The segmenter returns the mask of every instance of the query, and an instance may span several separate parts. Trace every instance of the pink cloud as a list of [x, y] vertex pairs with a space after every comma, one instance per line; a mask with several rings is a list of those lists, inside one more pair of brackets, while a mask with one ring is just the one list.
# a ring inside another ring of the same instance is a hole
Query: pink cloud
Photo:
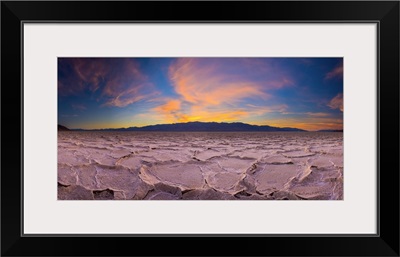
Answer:
[[293, 81], [285, 77], [280, 80], [271, 81], [267, 84], [270, 86], [276, 89], [278, 89], [289, 86], [293, 86], [294, 84], [294, 82]]
[[129, 59], [125, 59], [122, 63], [123, 64], [111, 70], [107, 76], [107, 81], [104, 86], [102, 90], [102, 97], [105, 97], [107, 99], [104, 105], [105, 106], [125, 107], [126, 106], [142, 100], [151, 98], [159, 94], [154, 88], [152, 84], [148, 82], [147, 76], [141, 72], [140, 68], [138, 63], [133, 60]]
[[340, 109], [343, 113], [343, 95], [344, 94], [340, 93], [338, 94], [332, 99], [330, 101], [327, 105], [332, 109]]
[[159, 94], [157, 93], [159, 92], [148, 90], [146, 83], [141, 85], [135, 85], [130, 88], [124, 89], [120, 91], [116, 90], [110, 92], [107, 96], [110, 98], [102, 105], [105, 106], [124, 107], [139, 101], [150, 98]]
[[111, 67], [102, 59], [91, 58], [89, 59], [78, 58], [74, 60], [74, 68], [76, 73], [82, 81], [89, 84], [89, 90], [95, 92], [99, 87], [100, 82], [104, 80], [104, 78], [110, 70]]
[[341, 65], [335, 68], [331, 71], [326, 74], [325, 79], [340, 78], [344, 77], [343, 76], [343, 65]]
[[68, 78], [63, 78], [63, 82], [58, 81], [58, 91], [60, 95], [78, 95], [86, 90], [94, 92], [99, 88], [101, 83], [110, 71], [111, 67], [105, 60], [104, 58], [59, 58], [58, 65], [59, 75], [66, 75]]

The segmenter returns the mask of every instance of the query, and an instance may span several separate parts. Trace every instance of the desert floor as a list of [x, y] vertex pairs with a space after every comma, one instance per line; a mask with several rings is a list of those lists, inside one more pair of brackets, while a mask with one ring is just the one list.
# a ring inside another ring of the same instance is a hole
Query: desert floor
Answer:
[[58, 200], [65, 200], [203, 200], [299, 200], [303, 199], [322, 200], [343, 200], [343, 133], [337, 132], [326, 133], [320, 132], [96, 132], [58, 131]]

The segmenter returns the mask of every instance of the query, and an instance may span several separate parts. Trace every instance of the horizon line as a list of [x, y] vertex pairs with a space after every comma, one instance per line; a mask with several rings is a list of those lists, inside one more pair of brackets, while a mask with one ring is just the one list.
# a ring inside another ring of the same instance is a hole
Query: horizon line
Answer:
[[[207, 123], [228, 124], [233, 124], [237, 123], [238, 124], [242, 124], [259, 127], [264, 127], [266, 126], [274, 128], [283, 129], [287, 128], [294, 129], [302, 130], [308, 132], [314, 132], [326, 130], [332, 131], [336, 131], [339, 130], [343, 131], [343, 128], [339, 129], [328, 129], [310, 130], [302, 129], [295, 127], [290, 127], [288, 126], [284, 127], [280, 127], [268, 125], [267, 124], [261, 125], [246, 123], [237, 121], [235, 122], [219, 122], [213, 121], [209, 122], [195, 121], [190, 121], [186, 122], [166, 123], [160, 123], [148, 125], [138, 126], [121, 127], [115, 128], [109, 128], [111, 127], [105, 128], [85, 128], [87, 129], [79, 128], [70, 128], [64, 125], [60, 124], [58, 124], [58, 126], [62, 126], [70, 130], [85, 130], [89, 131], [96, 130], [115, 130], [120, 129], [139, 128], [143, 128], [151, 126], [164, 125], [186, 124], [191, 123]], [[256, 132], [258, 131], [253, 131]]]

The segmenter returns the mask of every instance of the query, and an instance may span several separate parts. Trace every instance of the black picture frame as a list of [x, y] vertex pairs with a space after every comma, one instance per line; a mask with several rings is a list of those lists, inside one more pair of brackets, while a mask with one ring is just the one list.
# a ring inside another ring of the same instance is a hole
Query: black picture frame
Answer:
[[[124, 1], [120, 2], [92, 1], [83, 2], [21, 1], [1, 1], [1, 187], [1, 255], [6, 256], [126, 256], [171, 256], [229, 255], [234, 256], [399, 256], [399, 1], [301, 1], [211, 2], [142, 2]], [[27, 22], [106, 22], [110, 21], [151, 22], [319, 22], [339, 22], [343, 23], [366, 22], [378, 24], [378, 136], [378, 231], [376, 235], [267, 235], [195, 235], [191, 234], [163, 235], [139, 235], [133, 236], [111, 235], [69, 235], [61, 236], [47, 235], [26, 236], [22, 230], [21, 170], [23, 166], [22, 151], [23, 143], [22, 133], [23, 129], [21, 101], [22, 65], [21, 47], [22, 41], [22, 23]]]

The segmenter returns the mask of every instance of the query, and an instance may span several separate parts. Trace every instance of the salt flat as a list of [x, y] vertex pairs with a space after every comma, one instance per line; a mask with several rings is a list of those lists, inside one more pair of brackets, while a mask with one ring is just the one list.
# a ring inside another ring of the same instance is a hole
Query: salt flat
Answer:
[[118, 132], [58, 131], [58, 200], [65, 200], [230, 200], [343, 200], [343, 133], [337, 132]]

